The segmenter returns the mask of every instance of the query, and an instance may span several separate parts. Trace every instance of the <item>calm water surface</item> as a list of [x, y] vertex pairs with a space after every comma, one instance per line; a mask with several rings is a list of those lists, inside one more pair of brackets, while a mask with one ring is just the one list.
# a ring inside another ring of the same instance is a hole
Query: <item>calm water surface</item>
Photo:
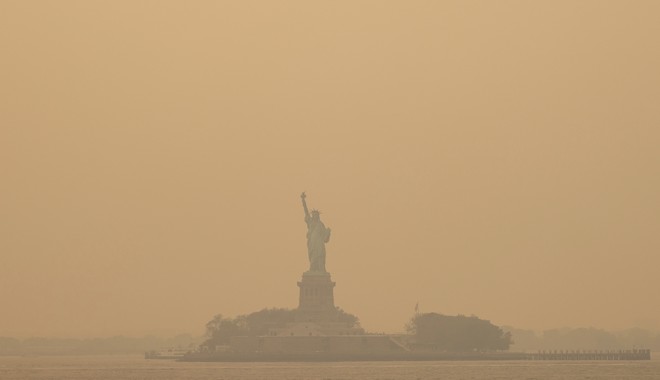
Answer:
[[87, 379], [187, 379], [196, 380], [219, 379], [274, 379], [279, 380], [330, 379], [448, 379], [510, 379], [514, 380], [551, 379], [647, 379], [660, 380], [660, 362], [657, 353], [652, 361], [539, 362], [514, 361], [502, 362], [477, 361], [473, 362], [353, 362], [331, 363], [189, 363], [144, 359], [140, 356], [74, 356], [52, 357], [0, 357], [0, 380], [34, 379], [64, 380]]

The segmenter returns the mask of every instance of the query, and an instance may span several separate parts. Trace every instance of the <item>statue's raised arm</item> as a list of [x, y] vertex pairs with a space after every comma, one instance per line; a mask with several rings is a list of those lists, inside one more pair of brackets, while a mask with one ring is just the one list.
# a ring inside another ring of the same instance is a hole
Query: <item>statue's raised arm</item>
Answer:
[[301, 195], [302, 203], [304, 209], [305, 215], [305, 221], [307, 222], [311, 219], [306, 202], [306, 195], [304, 191]]

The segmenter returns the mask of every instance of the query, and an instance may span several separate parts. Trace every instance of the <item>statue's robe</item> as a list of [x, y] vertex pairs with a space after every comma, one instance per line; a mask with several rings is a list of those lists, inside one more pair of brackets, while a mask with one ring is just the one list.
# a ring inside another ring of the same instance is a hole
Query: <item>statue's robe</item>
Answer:
[[328, 242], [330, 236], [330, 232], [320, 220], [306, 220], [308, 228], [307, 237], [308, 255], [310, 263], [310, 271], [319, 272], [325, 272], [325, 260], [326, 256], [325, 243]]

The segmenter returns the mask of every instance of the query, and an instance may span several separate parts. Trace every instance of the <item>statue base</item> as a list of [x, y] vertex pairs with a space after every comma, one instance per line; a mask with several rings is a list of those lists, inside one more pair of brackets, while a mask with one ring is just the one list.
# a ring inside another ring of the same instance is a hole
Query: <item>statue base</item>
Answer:
[[299, 302], [298, 310], [300, 311], [300, 317], [307, 321], [316, 321], [324, 319], [333, 315], [336, 309], [334, 303], [334, 295], [333, 291], [335, 284], [331, 279], [330, 273], [324, 272], [319, 272], [309, 271], [302, 274], [302, 281], [297, 283], [300, 289]]

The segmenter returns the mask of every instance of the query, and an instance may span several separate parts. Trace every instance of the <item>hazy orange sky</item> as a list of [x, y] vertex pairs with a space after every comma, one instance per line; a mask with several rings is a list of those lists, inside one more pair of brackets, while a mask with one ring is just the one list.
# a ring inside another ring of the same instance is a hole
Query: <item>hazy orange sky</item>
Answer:
[[0, 0], [0, 336], [88, 336], [199, 333], [215, 313], [233, 316], [267, 307], [297, 307], [297, 282], [308, 267], [300, 193], [306, 190], [310, 207], [321, 209], [323, 222], [334, 231], [328, 246], [327, 267], [336, 282], [335, 304], [359, 316], [367, 331], [402, 331], [417, 301], [422, 311], [476, 315], [497, 324], [536, 329], [575, 326], [615, 329], [638, 326], [660, 330], [660, 2], [652, 1], [34, 1]]

